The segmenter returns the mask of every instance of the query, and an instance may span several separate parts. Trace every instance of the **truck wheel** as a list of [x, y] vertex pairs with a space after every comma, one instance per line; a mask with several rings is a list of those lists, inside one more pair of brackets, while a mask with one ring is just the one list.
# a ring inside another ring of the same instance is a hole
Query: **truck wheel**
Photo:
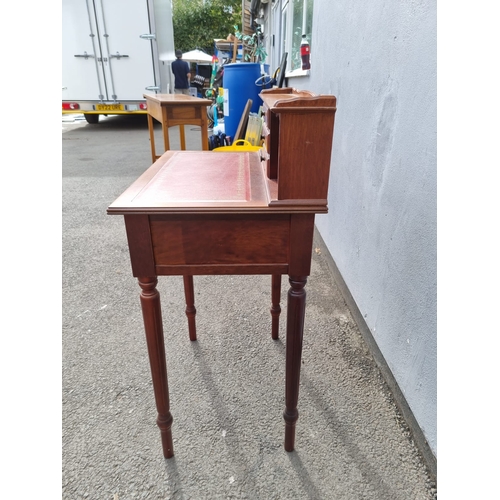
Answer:
[[86, 120], [89, 124], [97, 124], [99, 121], [99, 114], [84, 114], [84, 116]]

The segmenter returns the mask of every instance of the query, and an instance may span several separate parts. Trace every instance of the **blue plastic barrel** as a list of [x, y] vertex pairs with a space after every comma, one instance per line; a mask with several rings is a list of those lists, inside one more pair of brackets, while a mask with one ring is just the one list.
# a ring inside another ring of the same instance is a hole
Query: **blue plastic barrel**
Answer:
[[[225, 134], [233, 139], [237, 130], [240, 120], [248, 99], [252, 99], [252, 103], [251, 112], [257, 113], [262, 104], [262, 100], [259, 96], [260, 91], [271, 86], [256, 85], [255, 81], [261, 77], [261, 63], [233, 63], [224, 65], [223, 81], [224, 95], [224, 124]], [[269, 65], [265, 64], [263, 66], [265, 74], [269, 74]]]

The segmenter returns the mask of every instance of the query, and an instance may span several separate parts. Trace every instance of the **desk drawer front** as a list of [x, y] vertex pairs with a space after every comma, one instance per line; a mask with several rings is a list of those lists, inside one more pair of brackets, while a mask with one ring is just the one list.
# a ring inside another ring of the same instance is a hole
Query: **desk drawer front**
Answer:
[[[196, 120], [200, 120], [201, 116], [202, 108], [198, 106], [173, 106], [167, 108], [167, 118], [172, 121], [179, 120], [189, 120], [193, 119]], [[203, 112], [206, 113], [206, 108], [203, 108]]]
[[189, 265], [231, 265], [287, 263], [289, 251], [290, 217], [284, 213], [263, 216], [251, 215], [226, 216], [221, 215], [189, 216], [151, 216], [150, 227], [156, 266]]

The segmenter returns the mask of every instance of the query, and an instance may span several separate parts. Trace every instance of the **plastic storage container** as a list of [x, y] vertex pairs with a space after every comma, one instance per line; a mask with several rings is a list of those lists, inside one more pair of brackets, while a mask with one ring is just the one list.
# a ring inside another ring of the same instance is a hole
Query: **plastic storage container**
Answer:
[[234, 138], [243, 112], [248, 99], [252, 99], [252, 105], [250, 112], [257, 113], [262, 103], [259, 93], [264, 89], [270, 86], [255, 85], [255, 81], [262, 76], [261, 65], [267, 75], [269, 72], [269, 65], [258, 63], [234, 63], [224, 65], [223, 85], [224, 93], [224, 113], [225, 135]]

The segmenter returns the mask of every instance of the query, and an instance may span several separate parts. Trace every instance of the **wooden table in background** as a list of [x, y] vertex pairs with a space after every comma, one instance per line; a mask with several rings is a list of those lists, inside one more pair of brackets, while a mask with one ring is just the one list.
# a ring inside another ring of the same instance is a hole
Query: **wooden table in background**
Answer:
[[140, 297], [158, 415], [157, 422], [161, 432], [163, 453], [166, 458], [173, 457], [172, 420], [170, 408], [160, 296], [156, 287], [159, 276], [183, 275], [190, 341], [196, 341], [193, 275], [271, 275], [271, 337], [277, 340], [279, 328], [281, 275], [288, 275], [290, 286], [287, 303], [285, 398], [285, 449], [291, 452], [294, 448], [306, 295], [305, 288], [311, 264], [315, 213], [327, 213], [327, 198], [336, 98], [332, 96], [316, 96], [306, 91], [297, 92], [292, 89], [262, 91], [266, 121], [266, 151], [255, 152], [167, 151], [108, 208], [108, 214], [124, 215], [133, 276], [137, 277], [141, 291]]
[[155, 94], [157, 95], [144, 94], [147, 103], [148, 119], [148, 125], [150, 137], [152, 157], [153, 164], [160, 156], [156, 155], [154, 136], [153, 118], [161, 123], [164, 141], [164, 148], [167, 152], [170, 148], [168, 127], [179, 125], [180, 135], [181, 150], [186, 150], [184, 125], [199, 125], [201, 129], [202, 150], [208, 150], [208, 130], [207, 107], [211, 105], [212, 101], [182, 94]]

